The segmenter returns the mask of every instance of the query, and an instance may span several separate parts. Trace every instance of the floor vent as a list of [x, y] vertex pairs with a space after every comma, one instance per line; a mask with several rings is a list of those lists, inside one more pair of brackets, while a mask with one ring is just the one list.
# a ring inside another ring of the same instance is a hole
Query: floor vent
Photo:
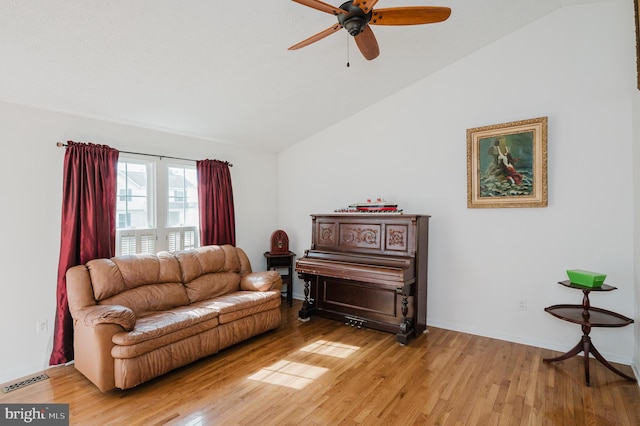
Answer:
[[32, 377], [22, 381], [6, 386], [2, 387], [2, 392], [7, 393], [16, 390], [49, 378], [46, 374], [40, 374], [40, 375]]

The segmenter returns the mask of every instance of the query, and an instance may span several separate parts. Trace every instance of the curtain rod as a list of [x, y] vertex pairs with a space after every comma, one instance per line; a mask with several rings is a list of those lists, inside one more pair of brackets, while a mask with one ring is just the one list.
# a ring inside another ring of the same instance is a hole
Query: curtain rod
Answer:
[[[177, 157], [160, 155], [143, 153], [134, 152], [126, 151], [120, 151], [118, 152], [129, 154], [141, 155], [145, 156], [158, 157], [161, 161], [163, 158], [189, 161], [198, 161], [196, 160], [190, 159]], [[56, 145], [58, 147], [67, 147], [68, 145], [62, 142], [57, 142]], [[233, 164], [226, 162], [229, 166], [229, 167], [233, 167]]]

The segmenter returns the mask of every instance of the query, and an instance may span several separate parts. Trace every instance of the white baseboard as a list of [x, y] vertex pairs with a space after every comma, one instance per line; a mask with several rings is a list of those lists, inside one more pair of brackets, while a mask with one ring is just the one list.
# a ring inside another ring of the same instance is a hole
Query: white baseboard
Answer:
[[[459, 324], [452, 324], [435, 321], [428, 321], [428, 326], [430, 326], [465, 333], [502, 340], [525, 345], [561, 352], [566, 352], [569, 347], [554, 342], [529, 338], [518, 335], [512, 335], [498, 332], [491, 330], [478, 329], [471, 327], [462, 326]], [[609, 353], [599, 350], [605, 359], [611, 362], [632, 366], [633, 368], [633, 358], [630, 356], [623, 356], [619, 354], [615, 354]], [[637, 371], [634, 370], [634, 374], [638, 377]]]
[[[475, 329], [477, 328], [463, 326], [456, 324], [434, 321], [428, 321], [427, 326], [430, 326], [465, 333], [502, 340], [560, 352], [565, 352], [568, 348], [553, 342], [529, 338], [518, 335], [513, 335], [497, 332], [493, 330]], [[636, 378], [640, 377], [640, 366], [634, 365], [632, 357], [609, 353], [600, 351], [607, 361], [631, 366]], [[304, 295], [294, 293], [293, 298], [297, 300], [304, 300]]]

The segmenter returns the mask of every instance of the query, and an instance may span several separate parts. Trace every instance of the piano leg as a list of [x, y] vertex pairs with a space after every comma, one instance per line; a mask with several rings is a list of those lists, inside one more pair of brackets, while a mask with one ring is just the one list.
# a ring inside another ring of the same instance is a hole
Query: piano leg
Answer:
[[298, 319], [305, 322], [310, 320], [310, 316], [315, 310], [315, 303], [309, 299], [310, 289], [310, 282], [312, 277], [305, 274], [299, 274], [299, 278], [304, 281], [304, 296], [305, 296], [302, 307], [298, 315]]
[[401, 301], [402, 306], [401, 308], [403, 319], [399, 326], [400, 330], [396, 335], [396, 340], [402, 345], [408, 344], [409, 337], [414, 331], [413, 322], [413, 318], [407, 318], [408, 310], [408, 294], [401, 289], [398, 289], [398, 293], [402, 295], [403, 297]]

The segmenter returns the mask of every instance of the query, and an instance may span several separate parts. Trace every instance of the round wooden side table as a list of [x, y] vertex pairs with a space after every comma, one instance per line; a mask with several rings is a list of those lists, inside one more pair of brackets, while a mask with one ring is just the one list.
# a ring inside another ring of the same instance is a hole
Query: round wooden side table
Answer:
[[607, 327], [611, 328], [627, 326], [635, 321], [615, 312], [590, 306], [589, 296], [590, 292], [614, 291], [618, 288], [604, 283], [601, 287], [587, 287], [572, 283], [568, 280], [557, 283], [569, 288], [581, 290], [583, 294], [582, 305], [563, 304], [546, 307], [545, 311], [559, 319], [581, 325], [583, 335], [580, 341], [570, 350], [561, 356], [543, 359], [544, 362], [555, 362], [565, 360], [584, 351], [584, 366], [586, 385], [590, 387], [589, 358], [590, 353], [607, 368], [627, 380], [636, 382], [635, 378], [625, 374], [614, 367], [602, 356], [593, 344], [589, 335], [592, 327]]

